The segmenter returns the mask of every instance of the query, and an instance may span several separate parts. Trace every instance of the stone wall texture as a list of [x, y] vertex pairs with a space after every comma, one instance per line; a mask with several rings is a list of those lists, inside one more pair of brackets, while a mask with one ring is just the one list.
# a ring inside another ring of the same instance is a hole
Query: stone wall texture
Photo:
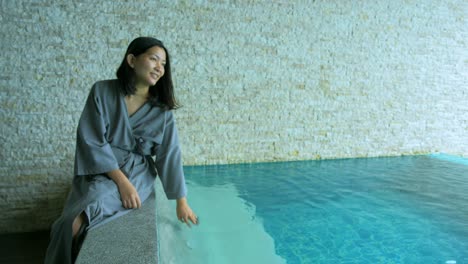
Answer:
[[186, 165], [405, 155], [441, 152], [468, 157], [468, 2], [464, 0], [427, 0], [349, 1], [327, 0], [303, 1], [257, 0], [164, 0], [73, 0], [1, 0], [0, 24], [1, 44], [0, 101], [1, 138], [0, 159], [0, 232], [28, 231], [47, 228], [60, 213], [71, 182], [75, 142], [75, 128], [88, 91], [96, 80], [113, 78], [129, 42], [137, 36], [154, 36], [164, 41], [170, 51], [177, 97], [184, 107], [175, 111]]

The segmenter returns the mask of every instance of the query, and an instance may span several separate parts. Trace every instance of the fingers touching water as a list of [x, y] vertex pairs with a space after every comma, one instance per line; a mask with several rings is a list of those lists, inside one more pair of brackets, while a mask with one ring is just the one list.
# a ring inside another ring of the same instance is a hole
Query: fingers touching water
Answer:
[[191, 223], [196, 225], [200, 224], [197, 216], [192, 210], [188, 204], [186, 198], [184, 197], [185, 198], [178, 199], [177, 202], [177, 209], [176, 207], [177, 215], [178, 219], [183, 223], [187, 224], [187, 226], [191, 227]]

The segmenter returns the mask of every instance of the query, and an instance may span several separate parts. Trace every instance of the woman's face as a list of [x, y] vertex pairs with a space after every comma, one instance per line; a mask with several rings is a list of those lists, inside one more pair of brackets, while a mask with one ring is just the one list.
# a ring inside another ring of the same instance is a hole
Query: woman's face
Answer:
[[166, 54], [163, 48], [155, 46], [143, 53], [135, 57], [133, 54], [129, 54], [127, 58], [129, 65], [134, 69], [136, 77], [136, 86], [144, 87], [154, 86], [160, 78], [164, 75], [165, 71], [166, 58]]

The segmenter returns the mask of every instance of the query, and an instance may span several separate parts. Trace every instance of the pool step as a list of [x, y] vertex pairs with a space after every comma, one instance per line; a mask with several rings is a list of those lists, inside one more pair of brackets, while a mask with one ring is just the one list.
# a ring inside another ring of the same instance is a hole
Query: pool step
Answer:
[[93, 264], [97, 263], [104, 264], [126, 264], [130, 263], [135, 264], [153, 264], [158, 262], [157, 230], [156, 227], [156, 213], [155, 196], [154, 193], [143, 203], [141, 209], [133, 211], [115, 220], [89, 231], [84, 241], [79, 255], [75, 264]]

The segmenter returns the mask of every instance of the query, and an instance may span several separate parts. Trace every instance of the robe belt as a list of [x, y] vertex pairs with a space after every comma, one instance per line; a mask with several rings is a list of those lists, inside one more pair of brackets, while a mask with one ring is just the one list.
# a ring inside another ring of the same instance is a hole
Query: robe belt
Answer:
[[144, 150], [142, 145], [144, 141], [143, 138], [139, 137], [141, 138], [135, 138], [135, 142], [136, 144], [134, 149], [132, 152], [139, 154], [144, 157], [146, 158], [150, 165], [150, 169], [154, 172], [154, 175], [157, 175], [156, 165], [152, 157], [151, 158], [151, 154], [145, 154]]
[[143, 156], [147, 156], [144, 152], [143, 147], [142, 145], [144, 141], [143, 138], [139, 137], [141, 138], [135, 138], [135, 144], [136, 142], [133, 152], [139, 154]]

